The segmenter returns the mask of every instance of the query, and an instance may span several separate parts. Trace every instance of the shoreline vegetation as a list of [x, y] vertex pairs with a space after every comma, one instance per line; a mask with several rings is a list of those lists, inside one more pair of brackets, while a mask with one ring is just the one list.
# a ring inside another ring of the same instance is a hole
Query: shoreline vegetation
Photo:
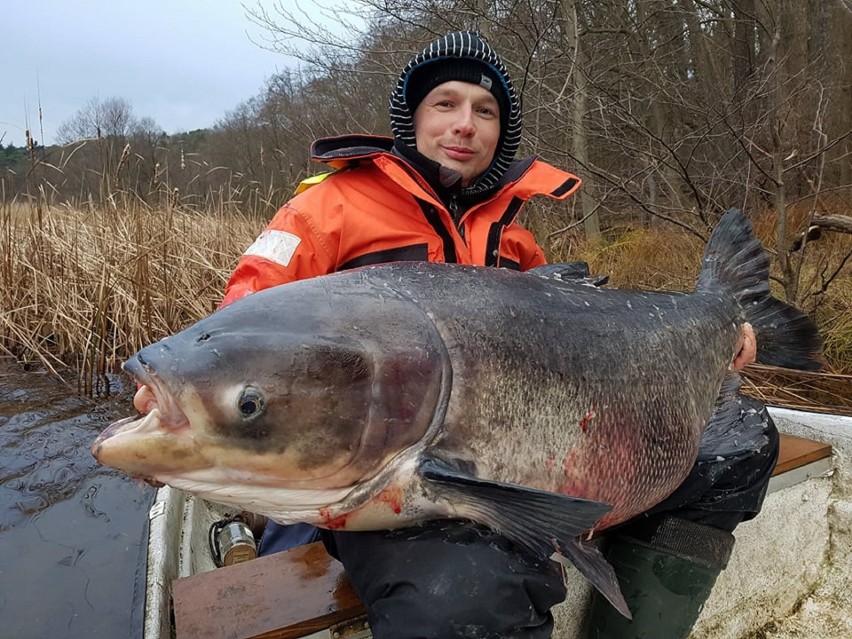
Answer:
[[[76, 378], [79, 392], [94, 398], [110, 394], [109, 375], [119, 372], [121, 362], [142, 347], [182, 329], [214, 311], [238, 257], [265, 226], [269, 215], [245, 214], [233, 203], [202, 211], [185, 209], [178, 204], [152, 207], [140, 202], [120, 204], [114, 199], [102, 205], [39, 204], [0, 202], [0, 353], [13, 357], [24, 367], [43, 367], [67, 380]], [[806, 373], [760, 366], [748, 367], [745, 377], [745, 390], [769, 403], [807, 409], [852, 414], [852, 265], [843, 259], [851, 249], [852, 235], [836, 233], [810, 244], [803, 260], [801, 307], [816, 320], [825, 341], [826, 372]], [[549, 231], [562, 225], [553, 212], [532, 207], [525, 221], [547, 249], [550, 261], [586, 259], [593, 274], [610, 274], [610, 287], [692, 291], [704, 244], [700, 238], [671, 224], [626, 221], [606, 231], [601, 242], [588, 242], [580, 229], [554, 235]], [[771, 210], [751, 214], [758, 235], [771, 254], [775, 215]], [[788, 225], [801, 230], [808, 218], [804, 207], [789, 211]], [[826, 272], [840, 264], [840, 270], [825, 289]], [[774, 293], [783, 298], [780, 286]]]
[[[213, 311], [235, 261], [302, 179], [320, 170], [308, 151], [315, 139], [351, 133], [389, 135], [387, 93], [411, 55], [439, 35], [474, 25], [503, 57], [523, 98], [524, 129], [519, 158], [534, 155], [578, 174], [585, 182], [579, 194], [562, 203], [539, 198], [523, 209], [523, 220], [553, 261], [586, 260], [594, 274], [609, 274], [612, 287], [683, 291], [692, 290], [709, 230], [729, 206], [745, 209], [772, 258], [773, 292], [813, 316], [825, 340], [826, 374], [805, 374], [749, 366], [747, 388], [770, 403], [852, 411], [852, 118], [851, 10], [838, 2], [737, 3], [417, 2], [353, 0], [347, 7], [317, 18], [280, 6], [270, 12], [247, 10], [247, 17], [264, 31], [269, 48], [300, 62], [272, 73], [261, 89], [208, 128], [168, 134], [122, 96], [94, 97], [58, 129], [57, 144], [45, 146], [28, 131], [24, 149], [6, 145], [0, 156], [0, 352], [78, 379], [81, 393], [102, 394], [123, 357]], [[43, 138], [41, 102], [37, 129]]]
[[66, 379], [73, 370], [80, 392], [92, 396], [110, 393], [106, 374], [118, 372], [122, 361], [144, 346], [185, 327], [216, 310], [229, 274], [242, 250], [251, 242], [265, 222], [233, 211], [200, 213], [172, 207], [150, 208], [143, 205], [124, 207], [33, 206], [7, 203], [0, 211], [0, 350], [26, 366], [40, 365]]

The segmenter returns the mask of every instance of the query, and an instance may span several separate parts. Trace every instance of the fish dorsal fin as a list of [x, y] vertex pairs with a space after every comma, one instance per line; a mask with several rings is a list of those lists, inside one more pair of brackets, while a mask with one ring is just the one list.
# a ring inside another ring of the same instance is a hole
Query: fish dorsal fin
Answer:
[[597, 287], [605, 285], [609, 279], [608, 275], [591, 277], [587, 261], [573, 261], [571, 262], [546, 264], [529, 270], [527, 272], [544, 278], [568, 281], [572, 281]]

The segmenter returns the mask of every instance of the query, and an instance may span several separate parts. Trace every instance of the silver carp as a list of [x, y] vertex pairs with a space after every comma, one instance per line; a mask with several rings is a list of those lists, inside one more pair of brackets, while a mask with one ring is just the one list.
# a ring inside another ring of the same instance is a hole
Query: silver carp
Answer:
[[768, 260], [743, 213], [731, 210], [723, 217], [707, 245], [696, 289], [692, 294], [603, 289], [536, 273], [429, 263], [399, 263], [363, 268], [280, 286], [245, 297], [175, 335], [139, 350], [123, 367], [142, 385], [134, 401], [141, 414], [111, 425], [93, 444], [97, 460], [134, 476], [267, 516], [281, 523], [306, 522], [337, 531], [391, 529], [439, 518], [462, 518], [490, 526], [532, 553], [566, 555], [624, 614], [628, 614], [611, 569], [585, 536], [633, 517], [665, 499], [692, 469], [704, 430], [728, 418], [723, 383], [736, 377], [730, 370], [746, 321], [755, 328], [759, 362], [806, 369], [819, 368], [820, 342], [815, 325], [803, 314], [769, 295]]

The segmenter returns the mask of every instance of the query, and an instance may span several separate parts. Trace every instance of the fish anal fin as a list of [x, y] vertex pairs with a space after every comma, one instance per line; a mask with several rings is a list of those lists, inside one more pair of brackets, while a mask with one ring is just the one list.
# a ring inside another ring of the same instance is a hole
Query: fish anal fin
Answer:
[[554, 553], [551, 558], [563, 565], [574, 565], [583, 576], [627, 619], [632, 619], [632, 615], [624, 598], [614, 570], [597, 547], [591, 543], [576, 538], [561, 546], [562, 554]]

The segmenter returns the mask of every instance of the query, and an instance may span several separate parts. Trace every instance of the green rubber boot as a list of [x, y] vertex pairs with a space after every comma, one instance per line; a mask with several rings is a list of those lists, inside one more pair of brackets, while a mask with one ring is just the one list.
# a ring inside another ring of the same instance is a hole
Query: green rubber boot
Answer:
[[587, 639], [687, 639], [718, 576], [727, 564], [734, 541], [733, 535], [725, 531], [674, 517], [664, 517], [640, 532], [639, 538], [620, 536], [611, 540], [606, 555], [617, 576], [624, 596], [633, 616], [632, 620], [626, 619], [598, 593], [594, 593], [587, 618]]

